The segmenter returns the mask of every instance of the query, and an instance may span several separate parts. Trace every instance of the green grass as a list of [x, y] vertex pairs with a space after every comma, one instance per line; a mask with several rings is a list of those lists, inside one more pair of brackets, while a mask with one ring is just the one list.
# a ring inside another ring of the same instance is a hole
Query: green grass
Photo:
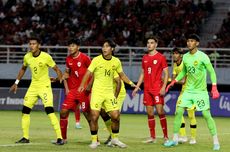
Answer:
[[[55, 134], [51, 126], [48, 118], [44, 112], [37, 112], [33, 111], [31, 115], [30, 138], [31, 144], [22, 145], [14, 144], [16, 140], [20, 139], [22, 137], [21, 122], [21, 111], [0, 111], [0, 152], [47, 152], [55, 152], [53, 151], [62, 152], [71, 152], [76, 151], [85, 152], [92, 151], [88, 146], [90, 143], [90, 132], [87, 124], [83, 116], [81, 117], [81, 121], [83, 128], [78, 130], [73, 127], [75, 122], [73, 114], [70, 115], [69, 123], [68, 138], [68, 144], [61, 146], [52, 145], [50, 141], [56, 139]], [[134, 115], [123, 114], [121, 118], [120, 140], [127, 144], [128, 148], [124, 149], [107, 147], [102, 144], [95, 150], [94, 151], [108, 151], [115, 152], [119, 151], [142, 152], [154, 151], [163, 152], [208, 152], [212, 151], [212, 139], [208, 131], [207, 127], [203, 118], [197, 117], [198, 124], [197, 137], [197, 145], [181, 144], [178, 147], [166, 148], [162, 145], [163, 141], [162, 136], [162, 132], [160, 126], [158, 116], [156, 121], [157, 127], [157, 136], [159, 137], [156, 144], [144, 144], [140, 142], [148, 137], [149, 133], [147, 123], [147, 119], [146, 115]], [[221, 151], [226, 152], [230, 151], [230, 118], [225, 118], [218, 117], [214, 118], [216, 122], [220, 141], [221, 145]], [[102, 143], [106, 140], [108, 134], [101, 119], [100, 118], [99, 127], [99, 138]], [[173, 124], [173, 117], [168, 115], [168, 130], [171, 139]], [[187, 126], [187, 132], [189, 132], [188, 124]]]

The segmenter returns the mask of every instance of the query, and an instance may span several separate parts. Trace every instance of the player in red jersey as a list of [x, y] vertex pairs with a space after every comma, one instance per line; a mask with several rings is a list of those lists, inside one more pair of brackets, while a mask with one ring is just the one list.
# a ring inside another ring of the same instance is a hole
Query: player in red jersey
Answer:
[[[165, 89], [167, 84], [169, 72], [168, 71], [168, 67], [167, 62], [165, 56], [160, 53], [156, 50], [158, 40], [156, 37], [152, 36], [147, 39], [147, 44], [148, 54], [144, 55], [142, 61], [142, 68], [140, 76], [138, 81], [137, 86], [133, 91], [132, 95], [135, 96], [138, 90], [138, 89], [143, 81], [144, 79], [144, 96], [143, 103], [146, 107], [147, 112], [148, 116], [148, 124], [150, 132], [150, 138], [145, 141], [142, 142], [146, 143], [155, 143], [156, 141], [155, 127], [154, 108], [155, 107], [159, 117], [164, 136], [165, 141], [168, 141], [167, 124], [166, 117], [163, 109], [164, 101]], [[162, 73], [164, 74], [164, 78], [162, 83]]]
[[[77, 90], [87, 69], [91, 62], [90, 58], [88, 56], [81, 52], [79, 50], [80, 41], [77, 39], [73, 39], [69, 41], [68, 45], [68, 49], [70, 54], [66, 59], [66, 70], [63, 76], [65, 88], [66, 90], [66, 96], [64, 101], [61, 107], [60, 118], [60, 124], [63, 138], [66, 144], [67, 140], [67, 132], [68, 118], [69, 112], [70, 110], [75, 111], [78, 103], [79, 104], [80, 104], [83, 113], [88, 122], [90, 121], [89, 112], [90, 114], [89, 94], [88, 90], [85, 91], [80, 93]], [[68, 79], [68, 81], [65, 80]]]

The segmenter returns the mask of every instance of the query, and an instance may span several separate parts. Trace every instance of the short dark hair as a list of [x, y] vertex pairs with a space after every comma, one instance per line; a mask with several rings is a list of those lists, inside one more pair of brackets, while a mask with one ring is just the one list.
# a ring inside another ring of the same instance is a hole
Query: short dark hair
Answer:
[[184, 53], [183, 49], [175, 47], [175, 48], [172, 49], [173, 54], [175, 52], [176, 52], [180, 54], [184, 54]]
[[111, 48], [115, 48], [116, 47], [116, 43], [111, 39], [109, 39], [111, 38], [107, 39], [103, 42], [106, 43], [107, 42], [110, 46]]
[[29, 41], [33, 40], [37, 41], [37, 43], [41, 44], [41, 40], [37, 37], [31, 37], [30, 36]]
[[151, 39], [155, 40], [156, 43], [158, 43], [158, 39], [157, 36], [150, 35], [146, 40], [146, 44], [150, 38]]
[[198, 42], [200, 42], [200, 37], [196, 34], [191, 34], [186, 38], [189, 39], [193, 39], [197, 41]]
[[77, 38], [73, 38], [68, 41], [68, 45], [73, 44], [80, 45], [80, 39]]

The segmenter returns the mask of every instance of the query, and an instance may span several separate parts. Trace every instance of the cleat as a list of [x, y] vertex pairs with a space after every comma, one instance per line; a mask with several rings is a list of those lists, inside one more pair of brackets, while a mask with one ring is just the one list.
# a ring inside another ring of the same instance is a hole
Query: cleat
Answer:
[[172, 147], [178, 145], [178, 142], [171, 140], [169, 140], [163, 144], [165, 145], [163, 146], [168, 147]]
[[112, 145], [117, 146], [121, 148], [126, 148], [128, 146], [117, 139], [112, 139], [111, 142]]
[[106, 146], [111, 147], [115, 147], [115, 144], [114, 146], [110, 140], [106, 145]]
[[[180, 144], [185, 143], [188, 141], [188, 140], [186, 136], [181, 136], [183, 137], [179, 137], [178, 142], [178, 143], [182, 143]], [[191, 140], [190, 139], [190, 141], [191, 141]]]
[[100, 143], [101, 142], [93, 142], [88, 146], [93, 149], [97, 148], [98, 145], [99, 147]]
[[189, 144], [196, 144], [196, 140], [192, 138], [191, 140], [190, 138]]
[[82, 129], [82, 127], [79, 122], [78, 125], [76, 122], [75, 128], [78, 129]]
[[108, 145], [108, 144], [111, 140], [111, 136], [107, 137], [109, 138], [103, 143], [107, 145]]
[[156, 139], [151, 137], [149, 137], [149, 138], [141, 142], [144, 143], [156, 143]]
[[[58, 137], [57, 141], [52, 141], [52, 144], [59, 145], [64, 145], [65, 143], [63, 139], [59, 138]], [[67, 140], [66, 141], [67, 143]]]
[[220, 149], [220, 145], [218, 144], [214, 144], [213, 149], [215, 151], [221, 150]]
[[24, 138], [22, 138], [19, 140], [14, 143], [30, 143], [29, 139], [27, 139], [23, 137]]

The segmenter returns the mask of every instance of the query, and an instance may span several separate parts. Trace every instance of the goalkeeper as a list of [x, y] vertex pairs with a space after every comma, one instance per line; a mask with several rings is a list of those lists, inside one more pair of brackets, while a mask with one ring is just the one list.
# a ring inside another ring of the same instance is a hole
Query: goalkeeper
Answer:
[[206, 54], [198, 50], [199, 38], [196, 34], [191, 34], [187, 39], [187, 46], [190, 51], [183, 56], [183, 69], [175, 79], [167, 86], [166, 91], [167, 92], [169, 88], [173, 86], [176, 82], [180, 81], [183, 77], [187, 76], [186, 83], [186, 87], [182, 95], [181, 100], [177, 107], [176, 114], [174, 122], [173, 136], [173, 140], [168, 142], [163, 145], [169, 147], [174, 146], [178, 144], [178, 134], [180, 129], [182, 117], [185, 108], [190, 108], [195, 105], [197, 111], [202, 111], [202, 114], [207, 124], [209, 131], [213, 138], [213, 150], [220, 150], [220, 145], [218, 140], [217, 133], [216, 125], [211, 115], [210, 110], [210, 103], [207, 88], [206, 74], [206, 70], [209, 72], [212, 83], [212, 89], [211, 94], [213, 99], [219, 98], [219, 93], [217, 89], [216, 76], [215, 72], [210, 60]]

